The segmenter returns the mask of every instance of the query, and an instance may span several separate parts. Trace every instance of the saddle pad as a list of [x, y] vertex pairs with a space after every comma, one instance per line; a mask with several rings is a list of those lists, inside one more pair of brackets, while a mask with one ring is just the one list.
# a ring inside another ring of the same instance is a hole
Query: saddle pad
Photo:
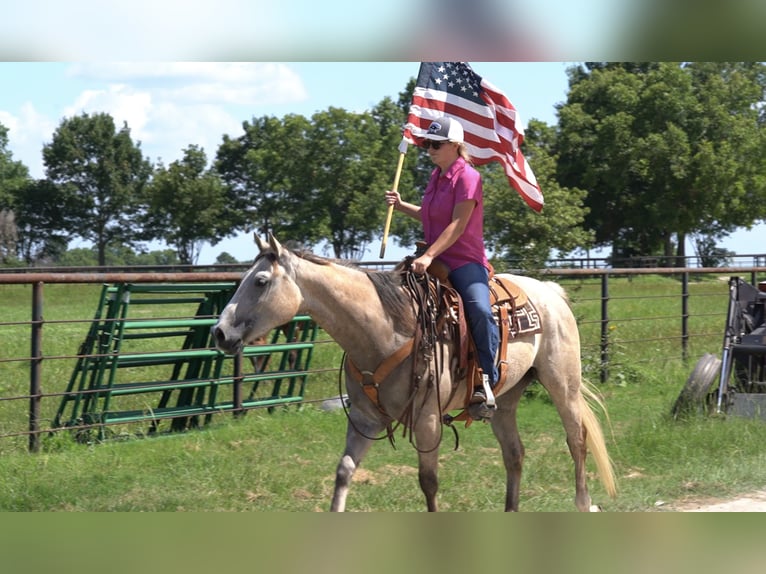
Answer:
[[532, 334], [542, 332], [542, 325], [539, 314], [531, 302], [527, 301], [523, 306], [516, 308], [513, 314], [512, 319], [509, 323], [509, 333], [512, 339], [522, 334]]
[[507, 277], [494, 276], [490, 281], [491, 303], [500, 324], [500, 307], [505, 307], [508, 315], [508, 333], [513, 339], [519, 335], [542, 332], [542, 324], [539, 314], [523, 289]]

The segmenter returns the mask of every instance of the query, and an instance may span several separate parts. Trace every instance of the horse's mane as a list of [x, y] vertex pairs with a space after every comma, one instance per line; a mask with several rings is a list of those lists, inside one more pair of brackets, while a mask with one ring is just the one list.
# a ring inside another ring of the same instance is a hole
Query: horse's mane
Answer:
[[372, 283], [381, 302], [383, 308], [388, 316], [393, 322], [395, 331], [405, 334], [411, 334], [416, 326], [410, 298], [402, 287], [402, 277], [400, 271], [380, 271], [364, 269], [352, 260], [334, 259], [319, 256], [310, 251], [303, 249], [289, 249], [292, 254], [306, 261], [320, 265], [327, 265], [334, 264], [353, 269], [365, 274]]
[[415, 319], [411, 299], [402, 288], [402, 277], [399, 271], [367, 271], [368, 277], [373, 284], [384, 308], [389, 317], [393, 320], [395, 330], [403, 334], [411, 334], [415, 327]]

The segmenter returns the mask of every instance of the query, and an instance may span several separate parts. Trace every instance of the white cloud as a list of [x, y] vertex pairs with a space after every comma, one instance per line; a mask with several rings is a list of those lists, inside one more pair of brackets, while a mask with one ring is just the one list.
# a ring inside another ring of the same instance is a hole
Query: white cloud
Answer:
[[165, 165], [182, 157], [182, 150], [193, 144], [204, 148], [209, 160], [212, 160], [224, 133], [234, 137], [241, 135], [241, 119], [232, 115], [220, 106], [207, 104], [179, 106], [169, 101], [165, 101], [153, 106], [150, 118], [152, 130], [142, 138], [133, 138], [142, 140], [142, 150], [153, 161], [161, 159]]
[[257, 105], [304, 101], [307, 97], [307, 92], [300, 77], [287, 64], [252, 62], [132, 62], [128, 63], [82, 63], [71, 66], [67, 72], [68, 77], [99, 81], [127, 83], [154, 92], [158, 97], [185, 102], [201, 102], [246, 105]]
[[72, 105], [65, 108], [63, 113], [67, 117], [77, 116], [83, 113], [107, 113], [111, 115], [118, 130], [126, 121], [134, 139], [143, 139], [149, 134], [148, 127], [152, 104], [152, 97], [149, 92], [136, 90], [126, 84], [112, 84], [103, 89], [93, 89], [82, 92]]
[[112, 116], [118, 129], [127, 121], [133, 141], [140, 141], [143, 154], [153, 161], [161, 158], [166, 165], [182, 156], [182, 150], [191, 144], [202, 146], [211, 160], [224, 134], [236, 137], [241, 133], [242, 121], [259, 114], [258, 107], [297, 103], [308, 99], [307, 91], [299, 75], [284, 63], [140, 62], [136, 63], [80, 63], [68, 65], [66, 79], [81, 87], [81, 91], [66, 101], [56, 103], [56, 94], [39, 94], [41, 101], [53, 101], [47, 108], [55, 110], [50, 117], [41, 114], [32, 102], [26, 102], [17, 108], [0, 111], [0, 123], [9, 128], [9, 142], [14, 158], [28, 166], [34, 178], [44, 176], [41, 157], [43, 144], [51, 141], [53, 133], [63, 118], [83, 114], [107, 113]]
[[33, 104], [28, 102], [23, 104], [15, 115], [7, 111], [0, 111], [0, 123], [8, 129], [9, 147], [14, 161], [21, 161], [30, 171], [31, 176], [37, 178], [43, 178], [42, 148], [44, 144], [50, 141], [52, 134], [55, 129], [55, 123], [49, 118], [39, 113]]
[[224, 133], [236, 137], [241, 131], [242, 113], [236, 106], [247, 106], [249, 114], [255, 106], [302, 101], [308, 97], [300, 77], [285, 64], [249, 63], [170, 63], [85, 63], [72, 65], [67, 74], [71, 78], [99, 84], [107, 82], [106, 86], [87, 90], [81, 93], [72, 105], [65, 107], [64, 116], [101, 112], [110, 113], [118, 127], [127, 122], [134, 140], [141, 141], [144, 153], [152, 159], [162, 158], [166, 164], [180, 157], [182, 150], [191, 144], [202, 145], [211, 159]]

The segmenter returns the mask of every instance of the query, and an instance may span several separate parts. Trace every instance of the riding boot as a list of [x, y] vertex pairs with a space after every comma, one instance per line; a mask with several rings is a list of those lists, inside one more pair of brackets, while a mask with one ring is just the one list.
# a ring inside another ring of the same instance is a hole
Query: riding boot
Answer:
[[495, 400], [488, 374], [482, 374], [482, 385], [475, 387], [472, 395], [468, 409], [470, 416], [475, 420], [487, 420], [491, 418], [496, 408]]

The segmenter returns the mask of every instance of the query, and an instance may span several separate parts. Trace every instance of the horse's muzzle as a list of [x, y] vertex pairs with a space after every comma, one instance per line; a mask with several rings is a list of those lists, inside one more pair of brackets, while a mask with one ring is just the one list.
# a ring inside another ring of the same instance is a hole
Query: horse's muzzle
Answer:
[[217, 349], [225, 354], [234, 355], [241, 351], [243, 344], [241, 337], [227, 337], [226, 333], [220, 325], [217, 324], [211, 327], [211, 332]]

